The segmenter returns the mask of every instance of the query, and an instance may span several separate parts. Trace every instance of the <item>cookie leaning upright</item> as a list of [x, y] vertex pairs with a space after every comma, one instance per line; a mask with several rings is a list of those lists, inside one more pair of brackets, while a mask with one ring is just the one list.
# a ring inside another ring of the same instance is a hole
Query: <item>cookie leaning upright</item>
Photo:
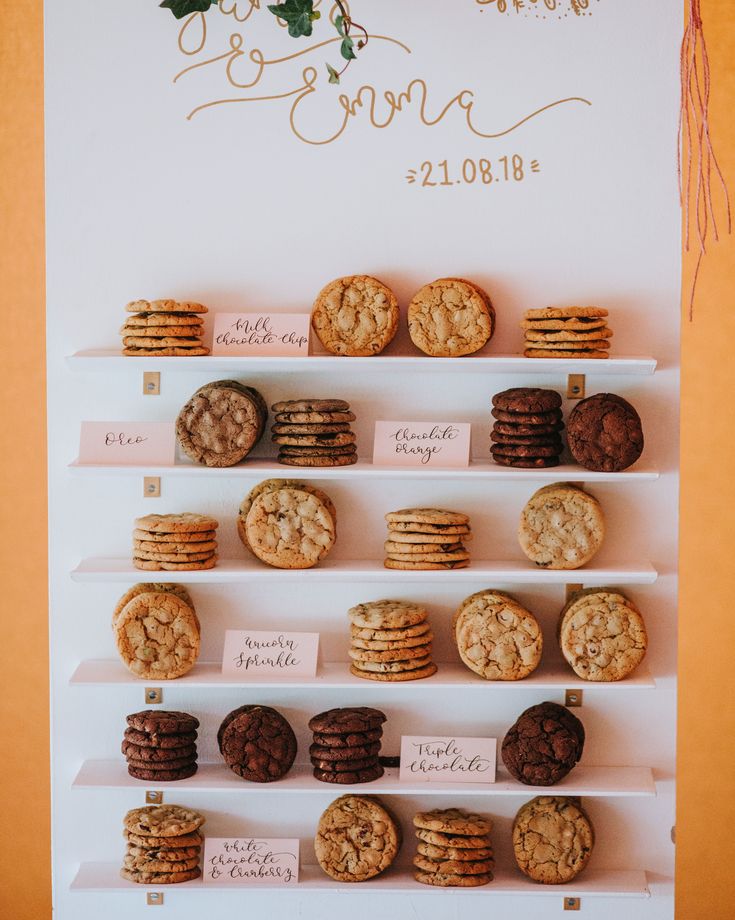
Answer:
[[564, 427], [561, 409], [561, 395], [555, 391], [537, 388], [512, 388], [494, 395], [492, 399], [492, 414], [495, 420], [491, 434], [491, 452], [494, 462], [505, 466], [525, 468], [543, 468], [557, 466], [563, 449], [561, 434]]
[[425, 678], [433, 675], [437, 669], [431, 658], [433, 636], [428, 620], [428, 613], [424, 607], [404, 601], [382, 600], [357, 605], [349, 610], [351, 643], [348, 653], [351, 659], [350, 672], [357, 677], [385, 682], [400, 682]]
[[381, 874], [391, 865], [400, 850], [402, 839], [400, 826], [388, 810], [378, 798], [370, 796], [345, 795], [332, 802], [320, 817], [314, 843], [316, 858], [324, 872], [339, 882], [362, 882]]
[[417, 813], [413, 819], [416, 836], [418, 840], [417, 853], [413, 860], [415, 870], [414, 877], [419, 883], [440, 887], [477, 887], [487, 884], [493, 879], [494, 853], [490, 837], [492, 822], [485, 817], [454, 808]]
[[521, 327], [524, 331], [525, 343], [524, 356], [532, 358], [563, 358], [580, 359], [585, 358], [608, 359], [609, 341], [613, 334], [605, 322], [609, 312], [605, 308], [571, 306], [573, 307], [533, 309], [525, 311]]
[[126, 840], [126, 852], [120, 874], [124, 879], [141, 884], [177, 884], [199, 877], [201, 873], [199, 866], [203, 841], [198, 829], [205, 823], [205, 818], [194, 810], [177, 805], [147, 806], [130, 810], [125, 816], [123, 834]]
[[297, 750], [296, 737], [290, 725], [283, 715], [271, 707], [259, 705], [244, 705], [230, 712], [221, 723], [217, 736], [219, 750], [230, 769], [242, 778], [253, 782], [266, 783], [281, 779], [293, 765]]
[[642, 453], [644, 442], [641, 420], [635, 408], [622, 397], [608, 393], [600, 393], [582, 400], [576, 404], [569, 417], [568, 428], [568, 440], [570, 451], [579, 464], [588, 470], [614, 472], [625, 470], [638, 460]]
[[502, 742], [501, 751], [503, 761], [510, 774], [522, 784], [537, 786], [549, 786], [560, 782], [574, 767], [582, 756], [585, 738], [585, 732], [582, 722], [566, 707], [546, 701], [526, 709], [508, 730]]
[[515, 817], [512, 834], [514, 855], [519, 868], [528, 877], [543, 884], [562, 884], [573, 880], [587, 865], [594, 845], [594, 832], [591, 822], [577, 800], [562, 797], [540, 796], [523, 805]]
[[209, 354], [209, 349], [202, 344], [203, 322], [200, 315], [208, 312], [208, 307], [192, 302], [182, 302], [166, 299], [152, 301], [138, 300], [128, 303], [125, 309], [130, 315], [120, 330], [123, 340], [123, 354], [127, 356], [201, 356]]
[[214, 517], [190, 512], [174, 514], [151, 514], [136, 519], [133, 537], [133, 564], [138, 569], [154, 571], [193, 571], [213, 568], [218, 560], [216, 534], [219, 523]]
[[387, 539], [384, 545], [386, 555], [384, 566], [389, 569], [406, 570], [436, 570], [468, 567], [470, 556], [463, 543], [471, 539], [469, 516], [463, 513], [431, 508], [407, 508], [385, 514], [385, 519], [388, 525]]
[[312, 327], [324, 347], [333, 354], [352, 356], [370, 356], [378, 354], [391, 342], [398, 328], [399, 312], [397, 300], [392, 291], [380, 281], [370, 276], [358, 275], [338, 278], [329, 283], [319, 292], [314, 303], [311, 320]]
[[601, 506], [594, 497], [582, 489], [568, 483], [557, 483], [539, 489], [528, 501], [521, 514], [518, 535], [520, 544], [527, 557], [538, 566], [553, 569], [576, 569], [591, 560], [601, 546], [605, 531], [604, 518]]
[[493, 335], [495, 322], [495, 312], [488, 295], [476, 285], [462, 279], [452, 278], [442, 278], [425, 285], [413, 297], [408, 308], [408, 326], [411, 339], [419, 349], [430, 356], [441, 357], [457, 357], [471, 354], [482, 348]]
[[356, 437], [349, 424], [356, 418], [345, 400], [309, 398], [277, 402], [271, 407], [276, 417], [271, 429], [273, 442], [279, 446], [278, 462], [285, 465], [309, 467], [328, 467], [350, 465], [357, 462]]

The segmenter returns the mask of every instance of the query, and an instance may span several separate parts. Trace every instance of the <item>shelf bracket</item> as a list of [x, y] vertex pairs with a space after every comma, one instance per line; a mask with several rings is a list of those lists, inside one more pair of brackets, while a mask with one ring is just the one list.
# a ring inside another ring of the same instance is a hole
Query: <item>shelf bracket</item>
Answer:
[[566, 395], [568, 399], [582, 399], [585, 395], [586, 375], [582, 374], [569, 374], [567, 377], [567, 388]]
[[150, 476], [145, 476], [143, 482], [143, 494], [145, 498], [157, 498], [161, 496], [161, 482], [160, 477]]
[[143, 372], [143, 395], [160, 395], [160, 372]]
[[164, 894], [161, 892], [146, 892], [146, 906], [163, 906], [164, 902]]
[[565, 694], [565, 706], [570, 708], [581, 707], [583, 704], [583, 690], [566, 689]]
[[565, 897], [563, 903], [563, 907], [564, 911], [577, 911], [581, 910], [581, 898], [575, 897]]
[[145, 797], [145, 801], [147, 805], [154, 805], [163, 804], [163, 792], [155, 790], [146, 790]]
[[162, 688], [158, 687], [146, 687], [144, 694], [146, 704], [163, 704], [163, 699]]

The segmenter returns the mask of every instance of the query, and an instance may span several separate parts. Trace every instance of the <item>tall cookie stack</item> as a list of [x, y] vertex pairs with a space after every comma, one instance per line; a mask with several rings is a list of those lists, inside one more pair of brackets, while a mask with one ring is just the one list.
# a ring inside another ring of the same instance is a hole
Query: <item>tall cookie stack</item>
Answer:
[[276, 417], [272, 429], [272, 441], [279, 446], [278, 462], [285, 465], [308, 467], [329, 467], [355, 464], [357, 460], [356, 437], [349, 424], [356, 419], [347, 401], [336, 399], [300, 399], [277, 402], [271, 407]]
[[436, 672], [437, 667], [431, 659], [432, 634], [426, 609], [419, 605], [401, 601], [382, 600], [357, 605], [349, 610], [351, 646], [348, 653], [352, 660], [350, 670], [353, 675], [365, 679], [389, 682], [409, 681], [429, 677]]
[[367, 707], [332, 709], [318, 714], [308, 721], [309, 727], [314, 733], [309, 752], [315, 778], [323, 782], [339, 784], [357, 784], [370, 782], [383, 776], [383, 768], [379, 762], [382, 731], [381, 724], [387, 720], [385, 714], [379, 710]]
[[197, 772], [197, 750], [196, 746], [198, 719], [186, 713], [174, 711], [145, 710], [127, 716], [128, 726], [125, 731], [121, 749], [127, 761], [129, 775], [135, 778], [156, 783], [182, 780]]
[[384, 546], [386, 557], [384, 564], [387, 569], [410, 570], [436, 570], [468, 567], [470, 556], [463, 543], [471, 539], [469, 517], [462, 513], [437, 509], [411, 508], [388, 513], [384, 516], [388, 524], [388, 536]]
[[199, 829], [205, 822], [205, 818], [198, 812], [175, 804], [140, 807], [127, 812], [124, 821], [124, 836], [126, 840], [126, 852], [120, 873], [123, 878], [139, 884], [173, 884], [185, 882], [199, 877], [201, 873], [199, 866], [203, 841]]
[[133, 535], [133, 561], [136, 568], [151, 571], [193, 571], [213, 568], [217, 561], [217, 550], [216, 531], [219, 525], [217, 519], [201, 514], [186, 512], [178, 514], [152, 514], [136, 519]]
[[120, 331], [123, 338], [123, 354], [127, 356], [200, 356], [209, 354], [209, 349], [203, 345], [203, 321], [201, 314], [208, 313], [208, 308], [198, 303], [163, 299], [154, 301], [138, 300], [128, 303], [125, 309], [129, 315]]
[[544, 468], [558, 466], [563, 449], [561, 434], [564, 427], [561, 409], [562, 398], [556, 391], [537, 388], [514, 388], [495, 394], [492, 399], [492, 414], [495, 420], [491, 434], [491, 452], [494, 462], [506, 466], [522, 468]]
[[417, 854], [412, 861], [415, 868], [414, 878], [420, 883], [440, 887], [479, 887], [493, 880], [494, 856], [490, 835], [492, 823], [489, 819], [457, 809], [446, 809], [419, 813], [414, 816], [413, 822], [418, 843]]
[[602, 308], [573, 306], [564, 308], [548, 308], [527, 310], [521, 323], [525, 339], [524, 356], [532, 358], [607, 359], [613, 332], [607, 325], [608, 310]]

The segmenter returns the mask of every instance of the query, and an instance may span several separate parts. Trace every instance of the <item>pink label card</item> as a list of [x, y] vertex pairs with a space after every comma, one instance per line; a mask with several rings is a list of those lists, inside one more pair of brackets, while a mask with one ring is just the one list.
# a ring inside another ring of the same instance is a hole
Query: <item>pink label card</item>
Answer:
[[217, 838], [205, 837], [203, 875], [203, 882], [218, 885], [296, 885], [298, 881], [299, 865], [299, 839], [257, 838], [244, 837], [238, 838]]
[[216, 313], [214, 320], [214, 327], [212, 353], [217, 356], [307, 356], [309, 348], [310, 314], [252, 313]]
[[222, 673], [244, 683], [270, 676], [277, 680], [316, 676], [320, 633], [237, 630], [226, 630], [223, 656]]
[[462, 783], [494, 783], [496, 770], [497, 738], [459, 738], [428, 736], [401, 736], [400, 781], [413, 782]]
[[377, 466], [423, 467], [430, 468], [460, 468], [469, 466], [471, 427], [468, 423], [383, 421], [375, 421], [373, 464]]
[[173, 465], [175, 456], [175, 426], [173, 422], [101, 421], [103, 422], [82, 421], [80, 437], [79, 460], [80, 464], [101, 465], [127, 465], [134, 466], [157, 465]]

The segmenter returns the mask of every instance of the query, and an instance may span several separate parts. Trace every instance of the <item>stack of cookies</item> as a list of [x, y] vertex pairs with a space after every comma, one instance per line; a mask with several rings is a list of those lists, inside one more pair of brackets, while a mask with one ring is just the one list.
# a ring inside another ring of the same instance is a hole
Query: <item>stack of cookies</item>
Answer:
[[320, 817], [314, 843], [316, 857], [323, 871], [331, 877], [342, 882], [363, 882], [380, 874], [390, 866], [399, 852], [402, 842], [402, 836], [400, 824], [380, 800], [373, 796], [345, 795], [332, 802]]
[[582, 723], [569, 709], [553, 702], [543, 702], [525, 710], [507, 732], [501, 746], [502, 759], [510, 774], [521, 783], [534, 786], [549, 786], [560, 782], [574, 767], [582, 756], [585, 739], [585, 731]]
[[197, 718], [186, 713], [174, 711], [145, 710], [127, 716], [128, 726], [125, 731], [121, 749], [127, 760], [129, 776], [156, 783], [182, 780], [197, 772], [197, 754], [196, 741], [199, 722]]
[[209, 350], [202, 342], [203, 328], [201, 314], [208, 313], [208, 308], [198, 303], [162, 299], [153, 301], [139, 300], [128, 303], [125, 309], [129, 315], [120, 331], [123, 338], [123, 354], [127, 356], [200, 356], [209, 354]]
[[487, 884], [493, 879], [494, 857], [490, 836], [492, 822], [483, 816], [467, 813], [459, 809], [446, 809], [419, 813], [414, 816], [413, 822], [418, 843], [417, 854], [413, 860], [415, 880], [423, 884], [441, 887], [477, 887]]
[[272, 566], [283, 569], [300, 569], [312, 567], [328, 554], [335, 542], [337, 517], [335, 507], [326, 492], [300, 481], [271, 479], [262, 482], [251, 490], [241, 504], [237, 521], [238, 534], [245, 547], [259, 559]]
[[350, 670], [353, 675], [365, 679], [392, 682], [407, 681], [430, 677], [438, 669], [431, 659], [432, 641], [433, 637], [426, 609], [419, 605], [402, 601], [382, 600], [357, 605], [349, 610], [351, 645], [348, 654], [352, 660]]
[[250, 452], [261, 437], [266, 427], [268, 411], [266, 402], [257, 390], [233, 380], [220, 380], [201, 386], [180, 410], [176, 423], [177, 439], [183, 450], [193, 461], [212, 467], [230, 467], [242, 461]]
[[594, 845], [594, 831], [591, 821], [581, 806], [579, 799], [550, 796], [540, 796], [523, 805], [515, 817], [512, 834], [514, 855], [519, 869], [532, 880], [544, 884], [562, 884], [572, 881], [588, 864]]
[[203, 842], [199, 829], [205, 822], [205, 818], [194, 810], [177, 805], [147, 806], [131, 810], [125, 816], [123, 833], [126, 840], [126, 852], [120, 873], [123, 878], [135, 883], [151, 885], [174, 884], [188, 881], [199, 877], [201, 873], [199, 866]]
[[427, 355], [438, 357], [459, 357], [471, 354], [481, 349], [493, 336], [495, 324], [495, 312], [489, 297], [486, 292], [472, 282], [457, 278], [440, 278], [422, 287], [414, 296], [409, 304], [407, 318], [410, 337], [416, 346]]
[[219, 750], [230, 769], [242, 778], [253, 782], [266, 783], [281, 779], [292, 766], [297, 752], [297, 743], [295, 735], [288, 721], [276, 710], [268, 706], [254, 705], [244, 705], [230, 712], [221, 723], [217, 737]]
[[563, 449], [561, 433], [564, 427], [561, 409], [561, 396], [556, 391], [537, 388], [513, 388], [496, 394], [492, 399], [492, 414], [495, 420], [491, 434], [491, 453], [494, 461], [502, 465], [521, 468], [542, 468], [558, 466]]
[[178, 514], [152, 514], [136, 519], [133, 535], [133, 560], [135, 568], [151, 571], [188, 571], [209, 569], [214, 567], [217, 561], [217, 551], [216, 530], [219, 525], [217, 520], [207, 515], [187, 512]]
[[386, 721], [385, 713], [369, 707], [353, 707], [332, 709], [318, 714], [307, 723], [313, 732], [313, 742], [309, 750], [314, 776], [319, 781], [338, 784], [357, 784], [370, 782], [383, 776], [383, 768], [379, 762], [382, 731], [382, 723]]
[[470, 556], [463, 543], [472, 538], [467, 514], [439, 509], [411, 508], [388, 513], [384, 516], [388, 524], [388, 536], [384, 546], [386, 557], [384, 564], [387, 569], [410, 570], [437, 570], [468, 567]]
[[345, 400], [308, 398], [278, 402], [271, 406], [276, 418], [272, 428], [272, 441], [279, 446], [278, 462], [285, 465], [309, 467], [328, 467], [354, 464], [357, 460], [356, 438], [349, 424], [356, 418]]
[[564, 308], [548, 308], [527, 310], [521, 323], [525, 339], [524, 357], [537, 358], [566, 358], [577, 359], [586, 358], [607, 359], [613, 332], [607, 325], [608, 310], [602, 308], [573, 306]]
[[522, 512], [518, 533], [520, 545], [529, 559], [539, 567], [562, 570], [579, 568], [592, 559], [602, 545], [605, 531], [605, 523], [601, 505], [594, 497], [582, 489], [570, 483], [555, 483], [537, 490], [526, 504]]
[[200, 652], [200, 624], [187, 589], [180, 585], [155, 584], [137, 584], [127, 591], [118, 602], [112, 618], [112, 626], [121, 660], [133, 674], [141, 679], [168, 680], [184, 676], [194, 665]]

